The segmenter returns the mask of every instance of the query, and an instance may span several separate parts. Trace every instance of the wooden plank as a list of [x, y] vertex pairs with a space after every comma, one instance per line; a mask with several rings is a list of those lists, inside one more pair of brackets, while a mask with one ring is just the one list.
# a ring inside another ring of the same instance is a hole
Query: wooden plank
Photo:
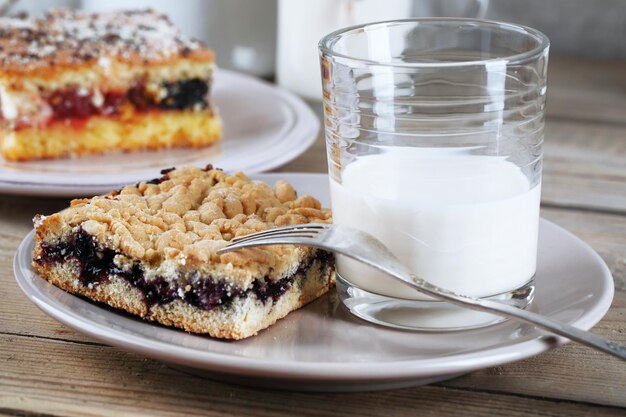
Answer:
[[[562, 399], [626, 407], [626, 381], [623, 377], [626, 372], [626, 364], [606, 355], [576, 344], [571, 344], [549, 353], [524, 361], [474, 373], [455, 381], [442, 385], [484, 391], [512, 392], [526, 396], [538, 396], [543, 398]], [[608, 314], [594, 329], [598, 333], [626, 344], [626, 292], [618, 291], [614, 304]], [[50, 327], [45, 321], [42, 325], [23, 332], [30, 335], [34, 333], [46, 334], [60, 340], [45, 340], [91, 349], [93, 345], [84, 345], [89, 339], [59, 324]], [[3, 341], [12, 343], [16, 340], [22, 340], [19, 335], [4, 335], [10, 338]], [[0, 351], [5, 349], [0, 337]], [[24, 316], [31, 316], [30, 311], [25, 311]], [[65, 331], [61, 332], [55, 331], [57, 326]]]
[[578, 416], [599, 414], [610, 415], [623, 415], [625, 409], [564, 401], [555, 401], [445, 387], [427, 386], [373, 393], [335, 394], [329, 393], [319, 394], [272, 392], [224, 384], [189, 376], [159, 363], [111, 348], [28, 338], [0, 336], [4, 348], [0, 354], [0, 408], [71, 416], [96, 415], [118, 416], [129, 415], [203, 415], [290, 416], [295, 414], [307, 416], [367, 416], [384, 415], [413, 416], [418, 409], [421, 415], [457, 415], [475, 416], [496, 414], [514, 416], [537, 415], [551, 416], [558, 415]]
[[61, 338], [83, 341], [91, 341], [91, 339], [69, 329], [46, 315], [38, 309], [26, 298], [17, 285], [14, 278], [12, 263], [15, 252], [22, 239], [32, 228], [32, 219], [35, 214], [49, 214], [60, 210], [68, 205], [69, 199], [46, 199], [31, 197], [1, 196], [0, 202], [0, 284], [3, 289], [0, 295], [0, 332], [30, 335], [38, 335], [46, 337]]
[[599, 210], [608, 210], [626, 213], [626, 126], [610, 126], [570, 123], [548, 120], [546, 124], [544, 156], [544, 171], [542, 197], [542, 202], [561, 206]]
[[558, 224], [576, 235], [589, 244], [593, 249], [597, 251], [607, 264], [613, 276], [617, 288], [626, 289], [626, 216], [614, 214], [609, 214], [572, 210], [567, 210], [543, 207], [541, 211], [542, 216]]
[[609, 123], [626, 124], [626, 76], [626, 62], [553, 56], [550, 60], [548, 74], [548, 87], [547, 114], [549, 118]]
[[315, 141], [309, 149], [304, 154], [283, 166], [275, 170], [275, 172], [296, 172], [327, 173], [327, 159], [326, 155], [325, 140], [321, 129]]

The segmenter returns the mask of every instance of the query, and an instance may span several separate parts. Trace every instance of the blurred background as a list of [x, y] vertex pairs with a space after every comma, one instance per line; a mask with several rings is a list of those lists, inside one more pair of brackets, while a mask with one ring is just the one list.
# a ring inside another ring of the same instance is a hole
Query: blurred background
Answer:
[[109, 9], [152, 7], [165, 13], [189, 36], [205, 41], [217, 54], [217, 62], [220, 67], [244, 72], [272, 80], [305, 98], [315, 100], [321, 97], [317, 51], [317, 42], [323, 35], [341, 27], [373, 21], [414, 17], [435, 16], [477, 17], [527, 25], [543, 31], [552, 40], [551, 55], [575, 57], [586, 59], [626, 60], [626, 0], [359, 0], [80, 0], [1, 0], [3, 13], [13, 14], [23, 11], [36, 15], [51, 7], [67, 7], [98, 11]]

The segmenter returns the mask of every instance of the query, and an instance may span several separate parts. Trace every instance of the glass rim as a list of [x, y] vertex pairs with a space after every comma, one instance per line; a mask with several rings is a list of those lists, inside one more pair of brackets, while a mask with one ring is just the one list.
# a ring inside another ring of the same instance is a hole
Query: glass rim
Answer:
[[[416, 18], [381, 21], [355, 25], [336, 30], [322, 37], [318, 44], [319, 52], [323, 55], [348, 61], [373, 66], [378, 66], [402, 68], [435, 68], [482, 66], [490, 63], [499, 62], [504, 62], [508, 65], [520, 65], [535, 60], [549, 49], [550, 43], [549, 38], [542, 32], [533, 28], [522, 25], [485, 19], [433, 17], [431, 18]], [[497, 57], [464, 61], [422, 62], [383, 62], [365, 58], [360, 58], [337, 52], [332, 49], [333, 42], [348, 34], [368, 27], [411, 24], [426, 23], [448, 23], [453, 24], [470, 23], [487, 27], [497, 27], [535, 38], [538, 44], [528, 51]]]

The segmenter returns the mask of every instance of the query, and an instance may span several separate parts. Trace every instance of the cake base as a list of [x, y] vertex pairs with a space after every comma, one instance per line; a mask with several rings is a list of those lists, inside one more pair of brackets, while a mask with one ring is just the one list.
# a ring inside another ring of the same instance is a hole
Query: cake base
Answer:
[[75, 120], [70, 119], [56, 121], [43, 128], [32, 127], [3, 132], [0, 147], [0, 152], [5, 159], [13, 161], [21, 161], [103, 153], [117, 150], [130, 151], [176, 147], [203, 147], [220, 140], [222, 127], [220, 119], [209, 112], [200, 112], [167, 110], [162, 111], [134, 112], [130, 114], [112, 117], [106, 116], [92, 116], [85, 119]]
[[194, 306], [179, 298], [168, 303], [150, 305], [141, 291], [119, 276], [111, 275], [102, 282], [86, 285], [79, 280], [75, 262], [56, 263], [37, 267], [41, 276], [54, 285], [68, 292], [86, 297], [92, 300], [102, 302], [112, 307], [124, 310], [145, 319], [155, 321], [164, 325], [177, 327], [193, 333], [207, 334], [213, 337], [231, 339], [241, 339], [249, 337], [270, 326], [283, 317], [326, 293], [334, 284], [334, 266], [325, 257], [314, 259], [306, 269], [298, 271], [294, 276], [290, 288], [275, 300], [269, 299], [265, 301], [260, 300], [253, 295], [235, 298], [231, 304], [206, 310]]

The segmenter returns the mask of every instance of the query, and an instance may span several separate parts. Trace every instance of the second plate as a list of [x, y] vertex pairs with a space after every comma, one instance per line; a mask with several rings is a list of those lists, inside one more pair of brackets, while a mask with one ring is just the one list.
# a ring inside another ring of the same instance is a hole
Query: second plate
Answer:
[[317, 136], [320, 124], [319, 119], [305, 102], [287, 91], [252, 77], [231, 71], [220, 70], [216, 73], [213, 96], [224, 126], [223, 139], [215, 145], [199, 149], [175, 149], [126, 153], [114, 153], [67, 159], [24, 162], [12, 162], [0, 159], [0, 192], [14, 194], [60, 196], [87, 196], [106, 193], [123, 185], [153, 178], [161, 169], [173, 166], [190, 165], [202, 166], [210, 163], [227, 171], [241, 170], [250, 173], [262, 172], [282, 165], [303, 153], [313, 142]]

